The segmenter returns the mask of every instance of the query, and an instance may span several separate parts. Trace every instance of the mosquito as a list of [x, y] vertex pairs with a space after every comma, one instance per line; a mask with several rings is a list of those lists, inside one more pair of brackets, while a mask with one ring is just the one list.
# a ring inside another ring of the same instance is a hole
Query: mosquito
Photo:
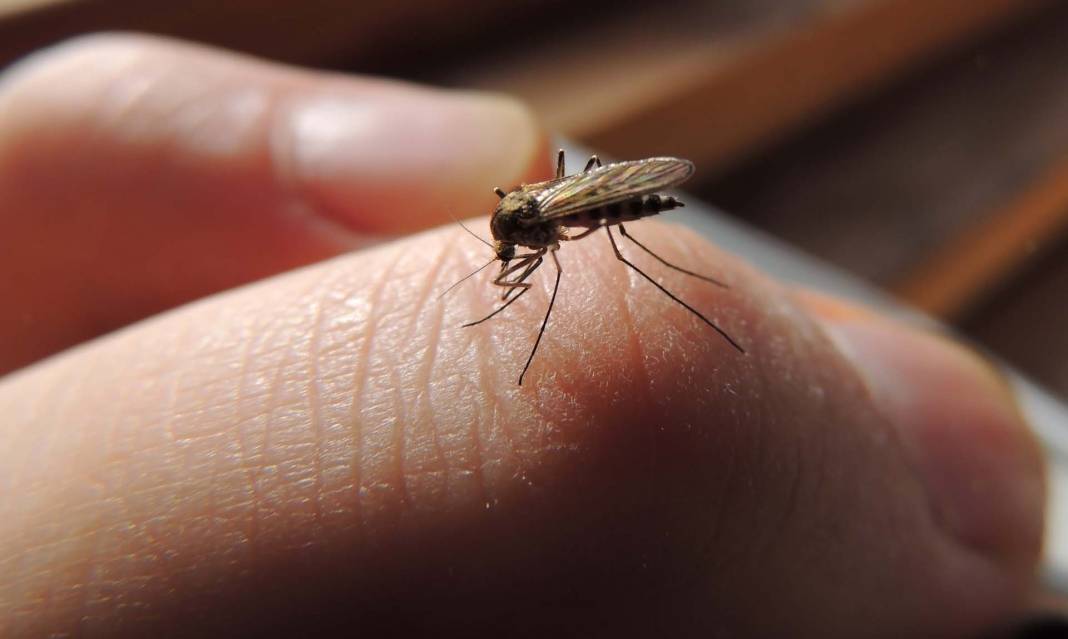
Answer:
[[449, 290], [499, 259], [502, 267], [492, 284], [503, 289], [500, 300], [503, 304], [481, 319], [466, 323], [463, 327], [477, 326], [496, 316], [524, 295], [533, 285], [526, 281], [543, 263], [547, 253], [557, 270], [551, 298], [536, 339], [518, 380], [521, 385], [542, 340], [557, 296], [563, 270], [556, 255], [561, 242], [583, 239], [604, 227], [616, 258], [713, 329], [735, 349], [744, 354], [745, 350], [722, 328], [653, 279], [621, 253], [611, 227], [618, 227], [619, 233], [666, 267], [724, 288], [723, 282], [680, 267], [662, 258], [631, 235], [622, 224], [685, 206], [674, 197], [656, 192], [682, 183], [694, 173], [694, 165], [691, 161], [669, 157], [658, 157], [603, 165], [596, 155], [592, 156], [581, 173], [565, 177], [565, 157], [562, 148], [558, 153], [555, 179], [520, 186], [509, 192], [494, 188], [500, 200], [490, 220], [495, 258], [452, 286]]

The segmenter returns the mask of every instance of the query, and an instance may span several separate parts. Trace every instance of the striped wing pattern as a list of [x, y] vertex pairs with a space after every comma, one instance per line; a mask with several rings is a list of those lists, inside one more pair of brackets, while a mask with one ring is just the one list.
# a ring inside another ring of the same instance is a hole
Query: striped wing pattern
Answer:
[[628, 200], [635, 197], [656, 192], [674, 186], [688, 179], [694, 173], [694, 165], [689, 160], [667, 157], [659, 157], [640, 160], [615, 163], [562, 179], [536, 197], [541, 220], [557, 218], [573, 213]]

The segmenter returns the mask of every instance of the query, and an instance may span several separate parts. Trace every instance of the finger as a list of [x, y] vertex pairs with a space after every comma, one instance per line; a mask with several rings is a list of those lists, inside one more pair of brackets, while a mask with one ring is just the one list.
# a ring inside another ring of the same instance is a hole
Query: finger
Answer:
[[1032, 577], [1040, 538], [1043, 487], [1038, 454], [1000, 382], [970, 354], [938, 339], [881, 322], [848, 324], [814, 316], [785, 290], [676, 228], [649, 224], [639, 239], [667, 260], [727, 282], [728, 290], [664, 269], [626, 243], [620, 247], [684, 300], [706, 313], [746, 348], [745, 356], [616, 260], [602, 233], [559, 251], [564, 281], [545, 337], [522, 388], [514, 384], [547, 304], [552, 271], [535, 273], [536, 288], [493, 321], [461, 331], [457, 325], [486, 313], [499, 294], [478, 280], [459, 289], [446, 307], [435, 295], [481, 260], [458, 231], [435, 231], [223, 294], [129, 329], [7, 378], [0, 387], [0, 479], [12, 497], [0, 503], [0, 618], [27, 634], [91, 631], [100, 634], [283, 632], [384, 631], [402, 634], [541, 634], [564, 627], [587, 635], [717, 633], [727, 636], [971, 636], [1014, 613]]
[[406, 84], [298, 70], [196, 46], [147, 37], [106, 35], [80, 39], [33, 56], [0, 80], [0, 256], [0, 296], [11, 311], [0, 316], [0, 373], [98, 334], [194, 298], [341, 253], [377, 237], [440, 224], [451, 216], [491, 210], [494, 184], [509, 185], [548, 171], [543, 136], [524, 107], [501, 96], [420, 88]]
[[[999, 474], [1019, 474], [1012, 464], [1030, 459], [1002, 455], [1001, 441], [1009, 452], [1021, 444], [1036, 451], [1038, 446], [1025, 426], [1009, 385], [990, 364], [962, 346], [938, 335], [908, 328], [862, 307], [807, 290], [794, 297], [812, 315], [855, 367], [878, 409], [896, 428], [897, 437], [929, 491], [935, 493], [936, 516], [961, 539], [976, 547], [1009, 547], [1023, 529], [1036, 521], [1029, 514], [1043, 510], [1044, 491], [1031, 491], [1029, 500], [1019, 499], [1020, 495], [1000, 495], [1000, 491], [1020, 487], [997, 479]], [[991, 499], [1020, 511], [989, 508]], [[1030, 529], [1032, 538], [1041, 530]]]

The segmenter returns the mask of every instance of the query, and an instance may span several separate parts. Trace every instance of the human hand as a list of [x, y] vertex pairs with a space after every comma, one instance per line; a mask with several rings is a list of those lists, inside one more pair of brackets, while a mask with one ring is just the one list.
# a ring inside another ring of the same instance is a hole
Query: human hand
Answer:
[[435, 295], [491, 256], [454, 225], [371, 247], [376, 240], [441, 224], [453, 213], [489, 212], [496, 199], [488, 189], [543, 177], [550, 167], [545, 141], [525, 111], [507, 100], [292, 70], [168, 41], [105, 35], [42, 53], [8, 73], [0, 84], [1, 293], [9, 311], [0, 315], [0, 370], [12, 370], [82, 341], [86, 343], [0, 379], [0, 635], [137, 636], [402, 634], [665, 636], [972, 636], [1017, 613], [1030, 586], [1040, 545], [1044, 494], [1040, 456], [1002, 381], [974, 355], [938, 337], [912, 331], [874, 314], [775, 283], [680, 228], [642, 221], [635, 233], [668, 259], [730, 282], [728, 291], [650, 265], [669, 287], [699, 309], [709, 310], [749, 351], [743, 356], [616, 261], [606, 239], [594, 236], [560, 251], [565, 274], [552, 323], [522, 388], [514, 385], [547, 303], [547, 277], [506, 314], [474, 329], [456, 328], [492, 308], [496, 291], [472, 281], [441, 302]]

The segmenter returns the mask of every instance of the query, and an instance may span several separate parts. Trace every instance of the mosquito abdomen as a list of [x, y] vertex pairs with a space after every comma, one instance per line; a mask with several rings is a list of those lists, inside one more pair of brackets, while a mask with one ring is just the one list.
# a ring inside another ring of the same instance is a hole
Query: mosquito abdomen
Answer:
[[569, 226], [590, 226], [599, 225], [603, 222], [610, 224], [632, 221], [684, 206], [682, 202], [669, 195], [650, 194], [571, 214], [562, 219], [563, 224]]
[[675, 197], [668, 195], [651, 194], [640, 198], [643, 212], [643, 216], [652, 215], [684, 206], [683, 203], [679, 202]]

